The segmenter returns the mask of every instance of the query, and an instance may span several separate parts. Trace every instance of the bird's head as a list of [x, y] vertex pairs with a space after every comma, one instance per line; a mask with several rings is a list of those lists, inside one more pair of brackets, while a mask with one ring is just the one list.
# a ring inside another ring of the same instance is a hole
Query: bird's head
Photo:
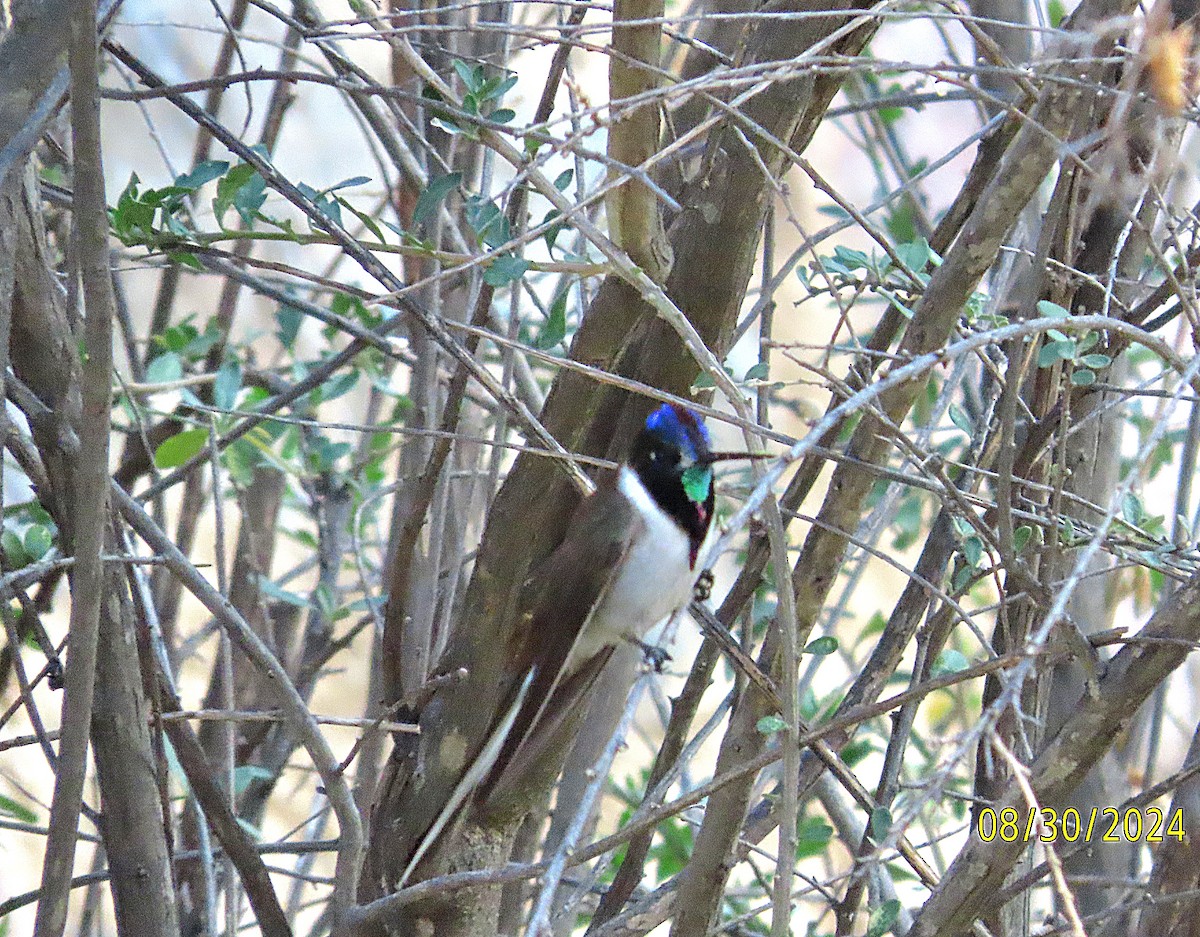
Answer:
[[707, 429], [699, 416], [688, 408], [667, 402], [650, 414], [634, 443], [629, 462], [631, 466], [649, 487], [670, 482], [681, 485], [688, 499], [695, 504], [706, 504], [712, 495], [711, 440]]

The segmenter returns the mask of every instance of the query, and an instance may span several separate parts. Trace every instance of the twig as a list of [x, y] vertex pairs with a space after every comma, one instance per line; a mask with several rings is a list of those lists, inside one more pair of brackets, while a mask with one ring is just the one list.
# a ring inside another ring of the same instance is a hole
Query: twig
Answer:
[[83, 410], [73, 476], [73, 529], [68, 533], [75, 562], [71, 575], [70, 652], [66, 669], [58, 762], [42, 876], [42, 893], [35, 924], [36, 937], [61, 937], [65, 927], [91, 721], [104, 572], [101, 554], [108, 511], [108, 462], [111, 398], [113, 296], [109, 266], [107, 210], [101, 152], [95, 0], [77, 3], [71, 12], [69, 46], [75, 186], [75, 228], [85, 312], [84, 340], [87, 354], [82, 373]]
[[[164, 722], [184, 720], [234, 722], [273, 722], [288, 721], [289, 716], [279, 711], [235, 711], [206, 709], [208, 710], [183, 710], [163, 714], [162, 718]], [[313, 720], [320, 725], [331, 725], [345, 727], [378, 729], [382, 731], [418, 734], [420, 729], [416, 724], [372, 719], [313, 714]]]

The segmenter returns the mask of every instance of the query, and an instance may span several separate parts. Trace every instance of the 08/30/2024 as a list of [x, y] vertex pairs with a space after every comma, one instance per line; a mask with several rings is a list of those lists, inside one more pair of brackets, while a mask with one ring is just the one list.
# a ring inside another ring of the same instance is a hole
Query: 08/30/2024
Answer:
[[1182, 810], [1177, 808], [1170, 818], [1158, 807], [1129, 807], [1122, 810], [1113, 806], [1079, 809], [1069, 806], [1060, 812], [1048, 807], [1020, 811], [1010, 806], [998, 810], [989, 806], [979, 810], [976, 816], [976, 831], [983, 842], [991, 842], [997, 839], [1006, 842], [1037, 840], [1044, 843], [1065, 842], [1140, 842], [1155, 843], [1170, 838], [1182, 841], [1185, 835]]

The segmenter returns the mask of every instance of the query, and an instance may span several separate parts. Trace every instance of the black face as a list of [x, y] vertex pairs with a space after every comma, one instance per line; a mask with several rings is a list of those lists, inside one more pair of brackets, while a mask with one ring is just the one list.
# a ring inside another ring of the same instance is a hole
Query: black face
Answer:
[[679, 524], [688, 535], [692, 545], [691, 562], [694, 567], [698, 551], [708, 531], [713, 514], [715, 496], [711, 484], [705, 501], [698, 503], [689, 499], [682, 480], [684, 470], [688, 467], [679, 448], [651, 431], [644, 430], [636, 437], [629, 459], [629, 464], [658, 505]]

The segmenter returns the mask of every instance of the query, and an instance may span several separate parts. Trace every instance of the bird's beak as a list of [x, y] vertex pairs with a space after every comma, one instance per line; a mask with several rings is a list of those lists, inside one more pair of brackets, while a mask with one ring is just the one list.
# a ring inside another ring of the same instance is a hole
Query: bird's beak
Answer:
[[710, 465], [717, 462], [740, 460], [763, 459], [769, 459], [773, 457], [771, 453], [737, 452], [711, 452], [702, 456], [698, 461], [699, 464]]

